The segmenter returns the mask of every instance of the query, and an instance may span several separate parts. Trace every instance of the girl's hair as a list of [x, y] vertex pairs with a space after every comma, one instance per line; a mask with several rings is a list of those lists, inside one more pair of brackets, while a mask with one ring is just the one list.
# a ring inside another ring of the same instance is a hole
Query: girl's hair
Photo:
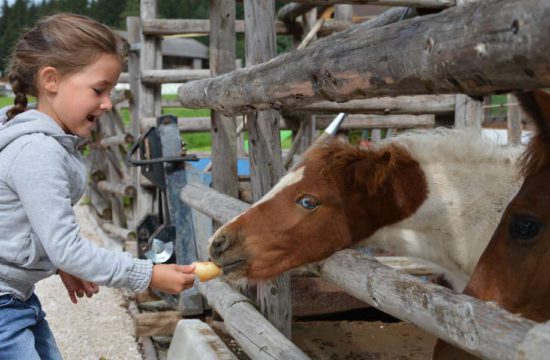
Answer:
[[40, 19], [36, 25], [21, 36], [15, 45], [9, 58], [8, 71], [9, 80], [15, 95], [14, 106], [7, 113], [8, 120], [27, 110], [27, 95], [37, 96], [39, 92], [37, 78], [39, 71], [46, 66], [54, 67], [60, 74], [64, 75], [77, 72], [96, 61], [103, 54], [117, 55], [122, 64], [127, 52], [126, 42], [106, 26], [94, 20], [84, 16], [66, 13], [59, 13], [54, 15]]

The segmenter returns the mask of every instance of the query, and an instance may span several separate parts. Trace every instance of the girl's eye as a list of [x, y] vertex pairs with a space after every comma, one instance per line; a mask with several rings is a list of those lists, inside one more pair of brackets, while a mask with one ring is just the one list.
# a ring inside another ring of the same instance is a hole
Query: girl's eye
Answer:
[[97, 95], [101, 95], [103, 92], [103, 90], [101, 89], [97, 89], [95, 88], [93, 89], [94, 91]]
[[512, 239], [525, 244], [532, 242], [536, 237], [539, 233], [542, 227], [542, 223], [537, 219], [533, 217], [529, 216], [512, 216], [509, 222], [508, 230], [509, 234]]
[[299, 205], [308, 210], [312, 210], [318, 207], [319, 205], [319, 201], [314, 197], [310, 195], [304, 195], [296, 201]]

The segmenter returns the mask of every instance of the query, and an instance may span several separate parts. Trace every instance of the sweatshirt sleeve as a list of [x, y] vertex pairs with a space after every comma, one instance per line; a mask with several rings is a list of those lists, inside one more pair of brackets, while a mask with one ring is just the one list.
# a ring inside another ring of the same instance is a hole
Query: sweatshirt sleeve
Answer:
[[153, 264], [148, 260], [135, 259], [128, 253], [111, 251], [97, 246], [79, 235], [80, 228], [76, 221], [70, 195], [70, 170], [65, 159], [70, 154], [52, 139], [45, 139], [41, 142], [32, 142], [24, 146], [11, 165], [9, 181], [10, 185], [17, 193], [34, 231], [53, 265], [66, 272], [97, 284], [113, 287], [126, 287], [137, 292], [145, 290], [150, 283]]

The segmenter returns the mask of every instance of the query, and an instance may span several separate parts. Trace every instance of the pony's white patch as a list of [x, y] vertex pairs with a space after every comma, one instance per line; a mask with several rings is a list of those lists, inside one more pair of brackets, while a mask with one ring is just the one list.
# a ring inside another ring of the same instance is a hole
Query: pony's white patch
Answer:
[[[472, 272], [479, 258], [492, 236], [509, 201], [521, 186], [517, 172], [516, 161], [524, 148], [519, 147], [500, 147], [483, 138], [477, 131], [439, 130], [424, 133], [400, 136], [390, 140], [393, 144], [399, 144], [408, 150], [412, 157], [418, 161], [426, 177], [428, 188], [428, 198], [412, 216], [400, 222], [379, 230], [369, 238], [367, 242], [396, 252], [402, 255], [415, 256], [437, 263], [449, 270], [451, 279], [459, 291], [464, 286], [468, 275]], [[379, 146], [389, 143], [384, 141]]]
[[277, 194], [289, 186], [298, 182], [302, 180], [304, 176], [304, 171], [305, 169], [303, 165], [297, 169], [287, 174], [266, 194], [257, 202], [252, 206], [254, 207], [257, 205], [267, 201], [274, 197]]

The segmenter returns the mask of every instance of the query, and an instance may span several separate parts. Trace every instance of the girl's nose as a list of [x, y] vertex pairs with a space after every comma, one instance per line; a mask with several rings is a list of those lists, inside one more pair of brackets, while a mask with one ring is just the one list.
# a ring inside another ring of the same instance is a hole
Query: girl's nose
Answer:
[[104, 110], [111, 110], [113, 105], [109, 95], [106, 95], [103, 99], [102, 104], [101, 102], [100, 108]]

